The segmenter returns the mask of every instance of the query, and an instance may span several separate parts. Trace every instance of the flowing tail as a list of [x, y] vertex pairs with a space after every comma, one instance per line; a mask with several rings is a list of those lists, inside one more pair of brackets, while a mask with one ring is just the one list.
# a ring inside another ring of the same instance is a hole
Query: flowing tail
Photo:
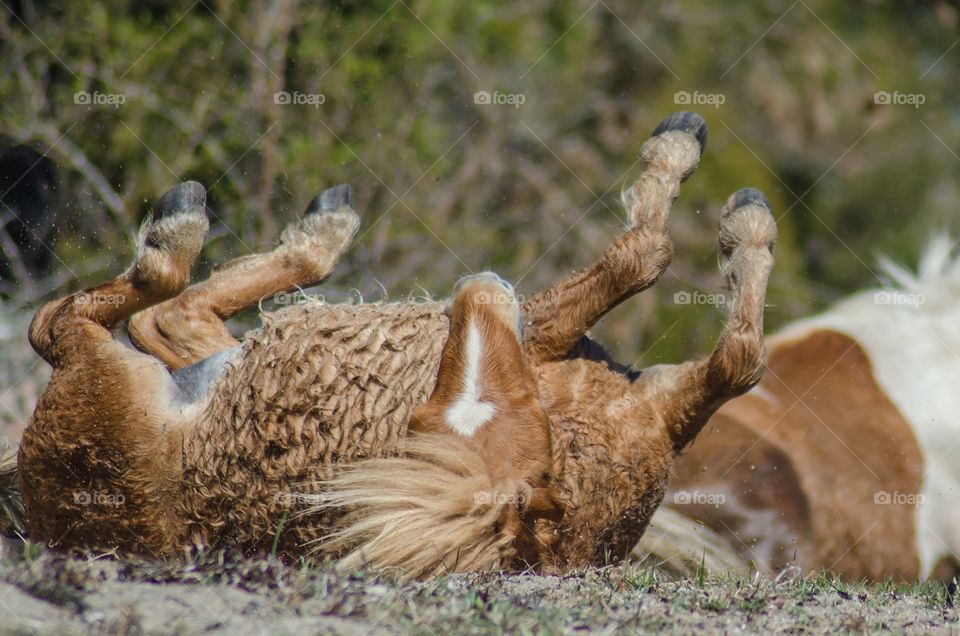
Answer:
[[0, 445], [0, 536], [11, 538], [23, 538], [26, 534], [26, 521], [22, 498], [19, 489], [17, 463], [17, 448], [5, 445]]
[[486, 571], [506, 566], [515, 555], [513, 545], [520, 527], [519, 518], [530, 497], [530, 486], [521, 481], [494, 482], [482, 457], [451, 436], [416, 434], [403, 441], [400, 456], [365, 460], [352, 463], [331, 481], [321, 483], [320, 503], [305, 514], [335, 511], [343, 513], [333, 532], [319, 541], [318, 552], [342, 556], [339, 566], [346, 570], [366, 569], [391, 571], [403, 578], [424, 578], [453, 572]]
[[738, 554], [728, 540], [702, 524], [666, 506], [661, 506], [654, 515], [645, 532], [632, 552], [632, 559], [643, 566], [655, 567], [670, 578], [692, 577], [701, 570], [715, 575], [732, 574], [744, 575], [753, 573], [754, 567]]

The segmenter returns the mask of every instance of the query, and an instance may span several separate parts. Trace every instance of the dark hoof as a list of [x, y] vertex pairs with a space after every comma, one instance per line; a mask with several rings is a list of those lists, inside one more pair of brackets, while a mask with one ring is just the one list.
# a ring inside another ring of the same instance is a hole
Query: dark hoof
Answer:
[[187, 212], [197, 207], [204, 208], [206, 201], [206, 190], [201, 184], [195, 181], [187, 181], [171, 188], [161, 196], [155, 207], [153, 218], [158, 219], [168, 216]]
[[352, 187], [348, 184], [340, 184], [324, 191], [310, 202], [306, 210], [305, 215], [313, 214], [321, 212], [333, 212], [343, 207], [353, 209], [354, 203], [354, 196]]
[[677, 130], [694, 134], [700, 146], [700, 153], [702, 154], [706, 144], [707, 138], [707, 124], [703, 117], [696, 113], [685, 111], [679, 111], [671, 114], [656, 127], [652, 134], [654, 137], [663, 133]]
[[748, 187], [739, 190], [731, 195], [726, 202], [726, 208], [727, 212], [731, 212], [742, 207], [753, 204], [759, 204], [769, 210], [771, 209], [768, 201], [764, 194], [759, 190], [755, 188]]

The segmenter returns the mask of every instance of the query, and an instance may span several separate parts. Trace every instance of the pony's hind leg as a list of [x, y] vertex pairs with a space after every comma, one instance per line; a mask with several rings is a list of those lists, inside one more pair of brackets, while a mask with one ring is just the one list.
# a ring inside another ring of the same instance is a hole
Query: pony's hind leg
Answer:
[[302, 218], [284, 230], [278, 247], [271, 252], [239, 258], [214, 271], [208, 279], [191, 286], [177, 297], [134, 315], [129, 324], [130, 339], [137, 348], [158, 358], [173, 370], [181, 369], [238, 344], [223, 322], [245, 308], [255, 305], [263, 298], [318, 284], [328, 277], [359, 227], [359, 219], [353, 209], [353, 194], [349, 185], [340, 185], [325, 191], [311, 202]]
[[671, 115], [660, 123], [640, 150], [641, 175], [622, 196], [628, 219], [628, 230], [616, 239], [596, 263], [572, 275], [528, 300], [523, 306], [524, 321], [528, 328], [524, 346], [532, 361], [550, 361], [565, 356], [590, 327], [621, 302], [654, 284], [669, 265], [672, 254], [672, 245], [667, 232], [667, 222], [671, 206], [679, 192], [680, 184], [690, 176], [696, 168], [706, 142], [707, 127], [703, 117], [691, 112], [679, 112]]
[[162, 196], [152, 217], [139, 232], [135, 261], [127, 271], [110, 282], [44, 305], [31, 323], [29, 337], [36, 351], [54, 367], [49, 386], [40, 398], [20, 445], [18, 464], [30, 539], [66, 548], [116, 549], [150, 555], [172, 554], [178, 545], [177, 492], [170, 484], [177, 484], [184, 413], [167, 370], [156, 360], [130, 349], [112, 338], [111, 331], [131, 313], [176, 294], [187, 285], [190, 268], [202, 246], [208, 226], [204, 208], [205, 191], [198, 183], [183, 183]]

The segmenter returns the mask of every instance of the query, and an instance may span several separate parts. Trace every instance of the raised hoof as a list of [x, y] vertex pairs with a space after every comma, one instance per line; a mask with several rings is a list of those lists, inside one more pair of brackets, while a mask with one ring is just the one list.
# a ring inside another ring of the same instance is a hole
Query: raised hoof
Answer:
[[[138, 241], [138, 258], [135, 268], [135, 276], [139, 283], [164, 295], [171, 289], [180, 289], [186, 285], [190, 267], [202, 248], [209, 226], [206, 210], [206, 189], [196, 181], [187, 181], [171, 188], [159, 198], [149, 221], [142, 226]], [[171, 268], [178, 273], [171, 278]]]
[[755, 188], [747, 187], [739, 190], [731, 195], [726, 202], [724, 213], [727, 214], [747, 205], [756, 204], [760, 205], [770, 210], [770, 205], [764, 193]]
[[707, 124], [703, 117], [696, 113], [687, 111], [674, 112], [666, 118], [656, 127], [651, 136], [654, 137], [666, 132], [673, 131], [680, 131], [690, 133], [694, 135], [699, 143], [701, 156], [705, 148], [707, 140]]
[[334, 212], [343, 207], [354, 209], [354, 195], [352, 187], [348, 184], [340, 184], [324, 191], [312, 200], [305, 211], [305, 215], [314, 214], [324, 212]]
[[[310, 246], [308, 250], [312, 255], [310, 259], [325, 263], [328, 258], [339, 258], [359, 228], [360, 220], [353, 207], [353, 194], [352, 187], [346, 183], [328, 189], [313, 198], [302, 217], [283, 231], [280, 238], [281, 244], [289, 247], [302, 246]], [[326, 263], [318, 269], [324, 270], [323, 276], [329, 275]]]
[[749, 245], [767, 248], [771, 251], [777, 235], [776, 224], [768, 200], [760, 190], [753, 188], [744, 188], [732, 194], [727, 200], [721, 216], [719, 232], [719, 242], [722, 258], [726, 260], [739, 245]]
[[170, 216], [190, 212], [199, 208], [201, 212], [205, 208], [206, 200], [206, 191], [203, 185], [195, 181], [187, 181], [173, 187], [161, 196], [156, 205], [152, 217], [155, 221]]

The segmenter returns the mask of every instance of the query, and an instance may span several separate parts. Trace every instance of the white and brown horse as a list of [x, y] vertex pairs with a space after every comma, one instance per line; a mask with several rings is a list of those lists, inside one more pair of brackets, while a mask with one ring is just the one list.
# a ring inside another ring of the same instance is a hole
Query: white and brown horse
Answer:
[[756, 567], [774, 572], [793, 562], [806, 571], [825, 569], [850, 578], [888, 579], [947, 578], [956, 575], [960, 547], [960, 392], [956, 384], [960, 374], [960, 260], [950, 259], [952, 242], [941, 236], [930, 243], [916, 276], [888, 262], [883, 267], [895, 286], [858, 293], [817, 316], [796, 322], [768, 339], [769, 364], [763, 379], [753, 390], [721, 407], [676, 465], [666, 506], [706, 525]]

